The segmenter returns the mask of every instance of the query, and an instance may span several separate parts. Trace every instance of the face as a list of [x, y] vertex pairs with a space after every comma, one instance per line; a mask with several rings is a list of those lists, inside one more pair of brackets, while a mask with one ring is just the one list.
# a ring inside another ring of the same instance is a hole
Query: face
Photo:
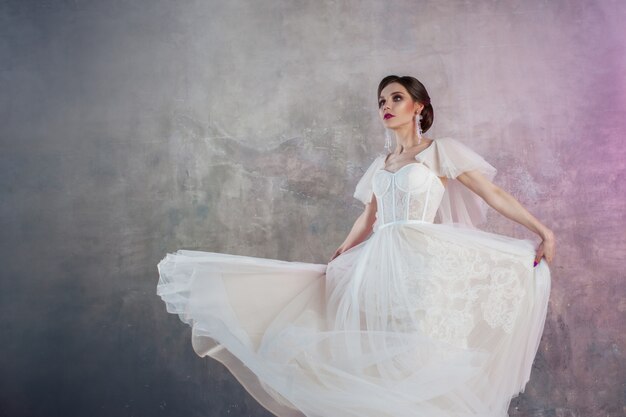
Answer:
[[[415, 113], [419, 114], [424, 106], [420, 103], [414, 101], [405, 88], [400, 83], [393, 82], [384, 87], [379, 98], [379, 114], [385, 127], [393, 129], [406, 124], [414, 123]], [[385, 118], [385, 114], [389, 114], [394, 116]]]

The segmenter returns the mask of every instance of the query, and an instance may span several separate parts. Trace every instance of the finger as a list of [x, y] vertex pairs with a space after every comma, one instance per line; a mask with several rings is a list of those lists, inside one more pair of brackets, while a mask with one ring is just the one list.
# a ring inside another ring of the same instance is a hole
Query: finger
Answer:
[[554, 246], [555, 245], [552, 244], [548, 245], [546, 246], [548, 247], [542, 248], [541, 252], [542, 256], [546, 259], [546, 261], [550, 263], [552, 261], [554, 254]]
[[543, 250], [539, 250], [536, 254], [534, 261], [534, 265], [532, 266], [537, 266], [537, 265], [540, 261], [543, 255]]

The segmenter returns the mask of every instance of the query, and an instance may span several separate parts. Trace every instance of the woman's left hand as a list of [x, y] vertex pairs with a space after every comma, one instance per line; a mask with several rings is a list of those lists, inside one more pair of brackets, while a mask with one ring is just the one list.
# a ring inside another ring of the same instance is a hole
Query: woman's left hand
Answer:
[[536, 266], [540, 261], [542, 257], [545, 257], [547, 262], [551, 263], [554, 257], [555, 253], [555, 239], [553, 234], [550, 230], [543, 239], [541, 243], [538, 247], [536, 253], [534, 266]]

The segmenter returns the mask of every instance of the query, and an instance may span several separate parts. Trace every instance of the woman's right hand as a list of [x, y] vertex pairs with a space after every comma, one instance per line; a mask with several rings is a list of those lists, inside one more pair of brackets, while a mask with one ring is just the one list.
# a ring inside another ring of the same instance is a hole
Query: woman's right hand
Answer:
[[333, 260], [338, 256], [342, 254], [345, 250], [343, 247], [344, 246], [340, 246], [335, 252], [329, 261], [329, 263]]

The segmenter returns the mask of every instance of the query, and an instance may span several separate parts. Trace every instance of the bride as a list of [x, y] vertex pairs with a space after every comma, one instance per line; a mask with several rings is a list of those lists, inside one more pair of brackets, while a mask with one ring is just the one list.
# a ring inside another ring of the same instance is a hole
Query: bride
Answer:
[[[395, 132], [395, 150], [376, 156], [357, 184], [354, 197], [364, 203], [364, 211], [326, 265], [182, 249], [166, 255], [158, 264], [159, 280], [156, 290], [168, 309], [192, 328], [192, 345], [196, 354], [221, 361], [260, 404], [277, 416], [341, 417], [460, 416], [507, 417], [510, 400], [525, 390], [546, 318], [551, 279], [549, 266], [555, 256], [555, 234], [533, 216], [515, 198], [491, 182], [497, 170], [463, 142], [447, 137], [433, 139], [422, 136], [433, 123], [433, 108], [424, 85], [412, 76], [385, 76], [378, 88], [379, 114], [387, 132]], [[533, 241], [485, 232], [477, 227], [485, 218], [486, 205], [538, 234], [542, 242], [535, 248]]]

